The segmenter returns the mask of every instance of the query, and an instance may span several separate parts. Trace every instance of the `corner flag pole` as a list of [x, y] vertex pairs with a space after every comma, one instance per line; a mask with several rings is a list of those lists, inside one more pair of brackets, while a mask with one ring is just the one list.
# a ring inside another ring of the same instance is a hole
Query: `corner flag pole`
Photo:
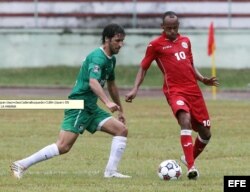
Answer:
[[[212, 68], [211, 68], [212, 70], [212, 76], [215, 77], [216, 77], [216, 73], [215, 56], [215, 46], [214, 29], [213, 23], [212, 21], [209, 28], [208, 39], [208, 55], [211, 56], [212, 60], [211, 59], [212, 64], [211, 62]], [[216, 86], [212, 86], [212, 96], [215, 101], [216, 98]]]
[[[216, 72], [215, 57], [215, 51], [213, 51], [212, 56], [211, 65], [212, 63], [212, 70], [211, 73], [212, 71], [212, 76], [215, 77], [216, 77]], [[217, 91], [216, 86], [212, 86], [212, 94], [213, 100], [216, 100], [216, 95]]]

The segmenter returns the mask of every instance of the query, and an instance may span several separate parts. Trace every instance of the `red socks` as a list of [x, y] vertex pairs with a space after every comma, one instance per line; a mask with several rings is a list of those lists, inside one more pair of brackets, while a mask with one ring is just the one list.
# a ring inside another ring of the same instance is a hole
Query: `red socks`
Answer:
[[198, 135], [195, 141], [193, 152], [193, 156], [195, 160], [204, 149], [208, 143], [209, 141], [210, 140], [205, 140], [201, 139], [199, 135]]
[[181, 143], [185, 157], [186, 163], [187, 161], [187, 166], [188, 170], [194, 165], [194, 161], [200, 154], [204, 149], [208, 143], [209, 141], [210, 140], [205, 140], [203, 139], [198, 135], [195, 141], [195, 143], [193, 146], [192, 135], [192, 130], [191, 130], [183, 129], [185, 130], [181, 130], [181, 136], [180, 134]]
[[181, 134], [180, 139], [181, 139], [181, 143], [185, 157], [187, 163], [188, 171], [194, 164], [193, 147], [192, 135], [190, 134], [192, 134], [192, 130], [187, 130], [187, 129], [185, 130], [181, 130]]

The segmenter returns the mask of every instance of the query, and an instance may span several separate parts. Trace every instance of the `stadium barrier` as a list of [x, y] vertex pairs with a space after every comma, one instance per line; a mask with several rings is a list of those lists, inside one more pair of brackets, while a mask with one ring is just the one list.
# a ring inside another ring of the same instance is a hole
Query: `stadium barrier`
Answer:
[[[62, 29], [0, 29], [0, 68], [19, 67], [38, 67], [64, 65], [71, 66], [80, 66], [82, 61], [88, 53], [101, 44], [101, 29], [71, 29], [70, 31]], [[250, 31], [245, 29], [237, 30], [233, 29], [229, 30], [215, 29], [215, 37], [216, 47], [215, 56], [216, 66], [219, 68], [250, 68], [250, 54], [248, 54], [250, 47], [249, 37]], [[125, 39], [125, 45], [121, 50], [117, 58], [118, 65], [138, 65], [144, 55], [147, 43], [161, 33], [161, 29], [129, 29], [125, 28], [127, 35]], [[198, 67], [211, 67], [211, 57], [207, 56], [208, 29], [204, 30], [193, 29], [195, 30], [180, 29], [180, 32], [184, 35], [188, 35], [192, 43], [192, 47], [195, 65]]]
[[0, 27], [5, 28], [101, 28], [108, 23], [113, 22], [119, 23], [125, 27], [132, 28], [158, 28], [161, 21], [161, 16], [163, 12], [170, 10], [177, 12], [180, 18], [182, 28], [206, 28], [212, 20], [217, 28], [250, 28], [250, 12], [249, 14], [250, 4], [249, 0], [226, 1], [224, 0], [120, 0], [122, 1], [108, 0], [101, 1], [95, 0], [17, 0], [0, 0]]

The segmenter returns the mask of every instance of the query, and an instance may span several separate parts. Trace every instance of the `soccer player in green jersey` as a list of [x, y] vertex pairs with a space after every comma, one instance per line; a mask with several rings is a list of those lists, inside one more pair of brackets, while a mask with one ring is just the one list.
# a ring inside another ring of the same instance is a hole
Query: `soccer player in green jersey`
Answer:
[[[69, 99], [83, 99], [85, 104], [84, 109], [83, 110], [75, 109], [66, 110], [59, 135], [58, 140], [54, 143], [45, 147], [39, 151], [26, 158], [13, 162], [11, 168], [14, 177], [20, 179], [28, 168], [36, 163], [41, 162], [62, 154], [69, 152], [79, 135], [83, 133], [86, 130], [93, 134], [97, 131], [105, 132], [112, 135], [113, 137], [109, 159], [105, 169], [104, 176], [106, 178], [110, 178], [114, 177], [119, 178], [129, 178], [130, 176], [119, 173], [117, 170], [118, 165], [126, 146], [127, 137], [128, 131], [125, 125], [125, 118], [123, 114], [123, 109], [121, 104], [117, 87], [115, 83], [115, 75], [114, 70], [116, 63], [116, 59], [114, 55], [118, 53], [123, 44], [125, 37], [125, 32], [123, 28], [116, 24], [110, 24], [103, 29], [102, 36], [102, 46], [94, 50], [87, 56], [82, 65], [75, 84], [69, 96]], [[97, 102], [99, 98], [111, 112], [118, 111], [118, 119], [112, 117], [109, 113], [98, 107]], [[103, 88], [106, 81], [109, 94], [113, 101], [110, 100]]]

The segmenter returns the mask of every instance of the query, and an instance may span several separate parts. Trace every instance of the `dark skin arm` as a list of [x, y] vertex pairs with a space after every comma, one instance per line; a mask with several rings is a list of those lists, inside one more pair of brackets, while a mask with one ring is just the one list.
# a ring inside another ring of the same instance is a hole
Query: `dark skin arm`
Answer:
[[215, 87], [219, 86], [219, 83], [217, 78], [215, 77], [209, 77], [211, 78], [205, 77], [202, 75], [201, 74], [198, 70], [198, 69], [194, 67], [196, 78], [198, 80], [204, 84], [208, 86], [217, 86]]
[[135, 81], [134, 86], [130, 92], [125, 95], [125, 101], [128, 102], [132, 102], [132, 100], [136, 97], [138, 90], [144, 79], [144, 78], [146, 75], [147, 70], [144, 69], [140, 67], [137, 74]]

